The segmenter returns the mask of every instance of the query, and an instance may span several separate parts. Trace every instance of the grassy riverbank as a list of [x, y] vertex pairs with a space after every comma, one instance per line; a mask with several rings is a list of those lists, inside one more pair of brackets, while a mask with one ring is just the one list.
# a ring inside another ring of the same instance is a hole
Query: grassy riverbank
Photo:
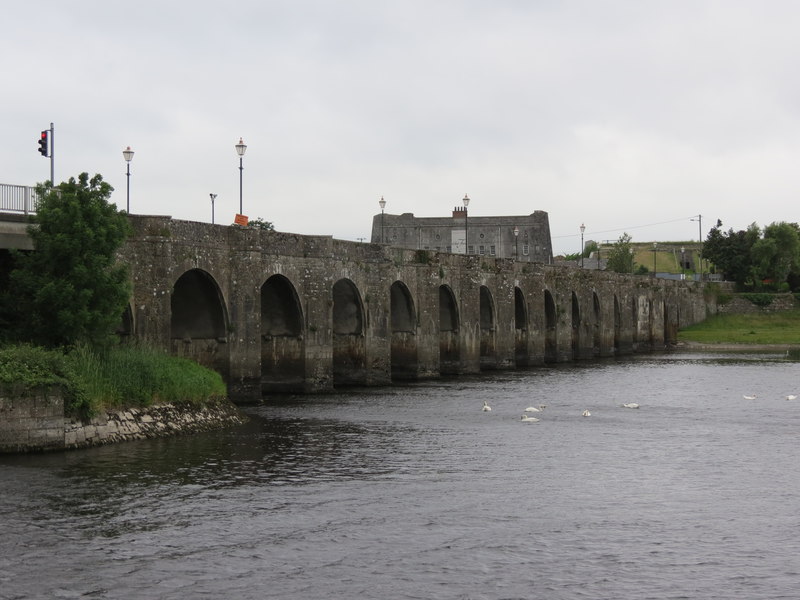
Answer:
[[44, 386], [59, 385], [64, 389], [67, 414], [84, 417], [91, 416], [107, 408], [146, 406], [161, 402], [186, 402], [202, 404], [227, 396], [226, 387], [220, 375], [189, 360], [169, 356], [151, 349], [120, 346], [101, 354], [84, 348], [78, 348], [67, 353], [26, 345], [10, 345], [0, 348], [0, 385], [21, 394], [26, 390]]
[[708, 344], [752, 344], [775, 345], [800, 345], [800, 308], [795, 310], [755, 314], [726, 314], [713, 316], [700, 323], [681, 330], [678, 334], [678, 341]]

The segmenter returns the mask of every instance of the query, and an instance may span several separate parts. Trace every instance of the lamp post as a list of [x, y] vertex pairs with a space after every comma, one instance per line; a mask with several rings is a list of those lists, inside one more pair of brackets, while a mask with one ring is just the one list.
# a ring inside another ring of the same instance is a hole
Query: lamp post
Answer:
[[581, 241], [580, 262], [580, 266], [582, 269], [584, 265], [583, 261], [584, 247], [584, 239], [585, 225], [582, 223], [579, 228], [581, 233]]
[[513, 231], [513, 232], [515, 239], [515, 260], [518, 260], [518, 242], [519, 230], [517, 226], [516, 225]]
[[702, 282], [703, 274], [703, 251], [702, 228], [702, 215], [698, 214], [696, 217], [690, 218], [690, 221], [698, 220], [698, 240], [700, 244], [698, 260], [700, 269], [700, 279]]
[[212, 208], [212, 224], [214, 224], [215, 220], [214, 205], [217, 194], [211, 193], [210, 192], [210, 196]]
[[243, 167], [243, 157], [247, 148], [247, 147], [244, 143], [242, 138], [240, 137], [239, 143], [234, 146], [239, 157], [240, 183], [240, 203], [239, 214], [243, 214], [242, 193]]
[[386, 205], [386, 201], [384, 199], [382, 195], [379, 203], [381, 210], [381, 243], [383, 244], [385, 243], [384, 216], [384, 210]]
[[126, 209], [129, 215], [130, 213], [130, 164], [134, 156], [134, 152], [129, 145], [123, 152], [123, 157], [127, 164], [127, 207]]
[[468, 207], [470, 200], [466, 193], [462, 201], [464, 206], [465, 220], [465, 255], [468, 254]]
[[657, 242], [653, 242], [653, 278], [657, 277], [656, 276], [656, 260]]
[[634, 260], [635, 254], [635, 250], [632, 246], [628, 249], [630, 250], [631, 262], [631, 274], [633, 275], [634, 274], [635, 258]]
[[682, 246], [680, 250], [681, 250], [681, 280], [685, 280], [685, 272], [684, 274], [685, 266], [685, 247]]

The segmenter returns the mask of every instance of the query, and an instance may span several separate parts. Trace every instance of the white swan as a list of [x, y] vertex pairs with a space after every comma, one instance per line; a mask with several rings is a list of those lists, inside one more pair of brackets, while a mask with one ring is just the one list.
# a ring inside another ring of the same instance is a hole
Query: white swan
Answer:
[[585, 410], [582, 412], [582, 416], [587, 417], [591, 416], [591, 414], [589, 410]]
[[641, 406], [637, 403], [625, 403], [621, 405], [623, 406], [622, 407], [634, 409], [637, 409]]
[[522, 423], [523, 422], [539, 422], [540, 420], [539, 418], [528, 416], [524, 414], [523, 414], [521, 418]]
[[524, 409], [524, 412], [541, 412], [542, 408], [540, 407], [535, 407], [531, 406]]
[[488, 405], [487, 401], [484, 401], [483, 404], [482, 411], [490, 411], [492, 410], [490, 406]]
[[752, 400], [756, 399], [756, 395], [754, 394], [752, 395], [743, 395], [743, 398], [746, 400]]
[[786, 400], [794, 400], [798, 397], [795, 395], [791, 394], [786, 396]]

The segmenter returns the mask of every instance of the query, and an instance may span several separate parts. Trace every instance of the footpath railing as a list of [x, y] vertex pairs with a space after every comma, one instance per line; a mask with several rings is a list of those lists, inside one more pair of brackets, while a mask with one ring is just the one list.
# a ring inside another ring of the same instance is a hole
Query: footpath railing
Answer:
[[26, 214], [35, 213], [38, 206], [39, 200], [35, 187], [5, 184], [0, 184], [0, 212], [9, 212]]

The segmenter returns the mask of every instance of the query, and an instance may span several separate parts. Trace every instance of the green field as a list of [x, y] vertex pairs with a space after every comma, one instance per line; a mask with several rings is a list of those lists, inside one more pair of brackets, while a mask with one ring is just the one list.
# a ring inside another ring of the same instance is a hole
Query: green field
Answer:
[[678, 334], [679, 341], [713, 344], [800, 344], [800, 309], [794, 310], [760, 314], [731, 314], [717, 315], [709, 318], [703, 322], [680, 330]]

